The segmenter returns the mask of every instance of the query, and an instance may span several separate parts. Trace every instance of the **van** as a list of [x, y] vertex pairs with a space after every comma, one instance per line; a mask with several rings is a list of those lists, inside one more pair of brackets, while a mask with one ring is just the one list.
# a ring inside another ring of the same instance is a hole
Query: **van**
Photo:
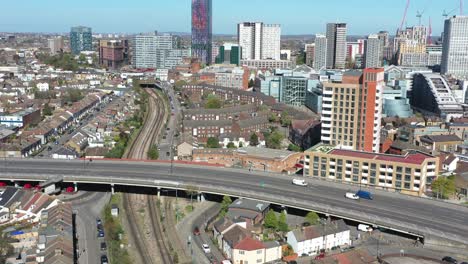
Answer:
[[373, 196], [370, 192], [361, 190], [359, 190], [356, 194], [359, 198], [371, 200], [373, 200]]
[[371, 232], [373, 230], [372, 227], [371, 227], [368, 225], [363, 224], [359, 224], [357, 228], [359, 230], [365, 232]]

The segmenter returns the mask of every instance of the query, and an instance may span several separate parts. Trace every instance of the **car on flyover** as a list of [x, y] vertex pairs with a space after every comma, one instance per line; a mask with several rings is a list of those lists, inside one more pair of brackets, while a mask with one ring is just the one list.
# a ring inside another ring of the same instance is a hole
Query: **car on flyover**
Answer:
[[354, 200], [359, 200], [360, 198], [359, 196], [352, 192], [346, 192], [345, 195], [346, 198]]
[[308, 183], [303, 179], [293, 179], [292, 182], [292, 184], [300, 186], [304, 186], [304, 187], [308, 186]]

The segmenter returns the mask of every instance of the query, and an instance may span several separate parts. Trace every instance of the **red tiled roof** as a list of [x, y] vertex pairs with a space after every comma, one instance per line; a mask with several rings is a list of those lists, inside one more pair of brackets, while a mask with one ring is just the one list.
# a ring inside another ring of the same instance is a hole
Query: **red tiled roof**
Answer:
[[261, 249], [264, 249], [265, 247], [263, 243], [250, 237], [246, 237], [237, 244], [234, 248], [237, 249], [241, 250], [250, 251]]
[[363, 158], [365, 159], [378, 160], [396, 162], [405, 163], [418, 164], [422, 164], [427, 158], [431, 158], [432, 156], [421, 153], [409, 154], [402, 156], [381, 154], [377, 154], [365, 152], [353, 151], [349, 150], [335, 149], [330, 154], [334, 155], [352, 157]]

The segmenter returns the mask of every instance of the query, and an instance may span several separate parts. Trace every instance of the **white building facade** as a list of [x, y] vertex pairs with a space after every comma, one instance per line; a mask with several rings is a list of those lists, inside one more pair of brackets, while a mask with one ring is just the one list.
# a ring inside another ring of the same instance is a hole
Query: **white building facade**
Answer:
[[468, 77], [468, 16], [455, 16], [445, 20], [442, 57], [441, 68], [441, 74], [450, 74], [459, 77]]
[[238, 24], [238, 43], [242, 50], [241, 59], [246, 60], [280, 60], [280, 54], [281, 26], [277, 24], [266, 24], [259, 22], [246, 22]]

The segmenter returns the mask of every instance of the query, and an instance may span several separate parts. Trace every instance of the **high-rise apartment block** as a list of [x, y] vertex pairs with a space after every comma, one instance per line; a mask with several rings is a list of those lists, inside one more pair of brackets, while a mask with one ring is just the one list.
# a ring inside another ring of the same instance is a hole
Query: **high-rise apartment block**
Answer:
[[326, 36], [318, 34], [317, 34], [315, 38], [315, 44], [314, 61], [313, 68], [317, 70], [323, 69], [326, 68], [327, 64], [327, 40]]
[[192, 49], [193, 55], [201, 59], [201, 62], [205, 64], [211, 64], [212, 54], [212, 0], [192, 0]]
[[382, 97], [384, 86], [384, 70], [381, 68], [367, 68], [362, 71], [356, 70], [345, 72], [341, 83], [333, 82], [325, 82], [323, 87], [322, 108], [322, 134], [321, 139], [324, 144], [338, 146], [347, 149], [378, 152], [380, 141], [380, 132], [382, 113]]
[[117, 69], [127, 64], [128, 63], [129, 49], [129, 45], [128, 40], [124, 39], [125, 40], [100, 40], [99, 45], [99, 57], [100, 65], [110, 69]]
[[92, 38], [92, 29], [88, 27], [79, 26], [77, 27], [73, 27], [71, 28], [70, 37], [70, 46], [72, 54], [77, 55], [81, 53], [79, 52], [86, 51], [92, 51], [93, 49]]
[[305, 44], [304, 50], [305, 56], [305, 64], [311, 67], [313, 67], [314, 63], [315, 51], [315, 43], [311, 43], [313, 44]]
[[240, 63], [241, 49], [238, 44], [234, 43], [224, 43], [223, 45], [219, 47], [219, 53], [217, 57], [216, 58], [216, 63], [219, 64], [233, 64], [238, 66]]
[[365, 66], [366, 68], [370, 68], [381, 67], [382, 65], [382, 42], [379, 38], [378, 35], [369, 35], [369, 36], [365, 43]]
[[280, 25], [274, 24], [264, 24], [260, 22], [246, 22], [238, 24], [238, 42], [242, 50], [241, 60], [280, 60], [280, 53], [281, 29]]
[[63, 38], [61, 37], [57, 37], [49, 39], [48, 40], [48, 46], [52, 55], [54, 55], [58, 53], [63, 52], [64, 46]]
[[190, 57], [190, 50], [186, 49], [180, 49], [178, 43], [178, 38], [170, 34], [164, 34], [160, 35], [156, 34], [138, 35], [133, 38], [133, 52], [132, 63], [135, 68], [147, 68], [166, 69], [170, 69], [182, 63], [184, 57]]
[[441, 73], [453, 75], [459, 77], [468, 77], [468, 16], [455, 16], [445, 20], [444, 28], [444, 35], [441, 68]]
[[327, 60], [326, 62], [327, 68], [340, 69], [344, 69], [346, 62], [346, 45], [347, 27], [346, 23], [327, 23], [327, 31], [326, 35], [327, 41]]

